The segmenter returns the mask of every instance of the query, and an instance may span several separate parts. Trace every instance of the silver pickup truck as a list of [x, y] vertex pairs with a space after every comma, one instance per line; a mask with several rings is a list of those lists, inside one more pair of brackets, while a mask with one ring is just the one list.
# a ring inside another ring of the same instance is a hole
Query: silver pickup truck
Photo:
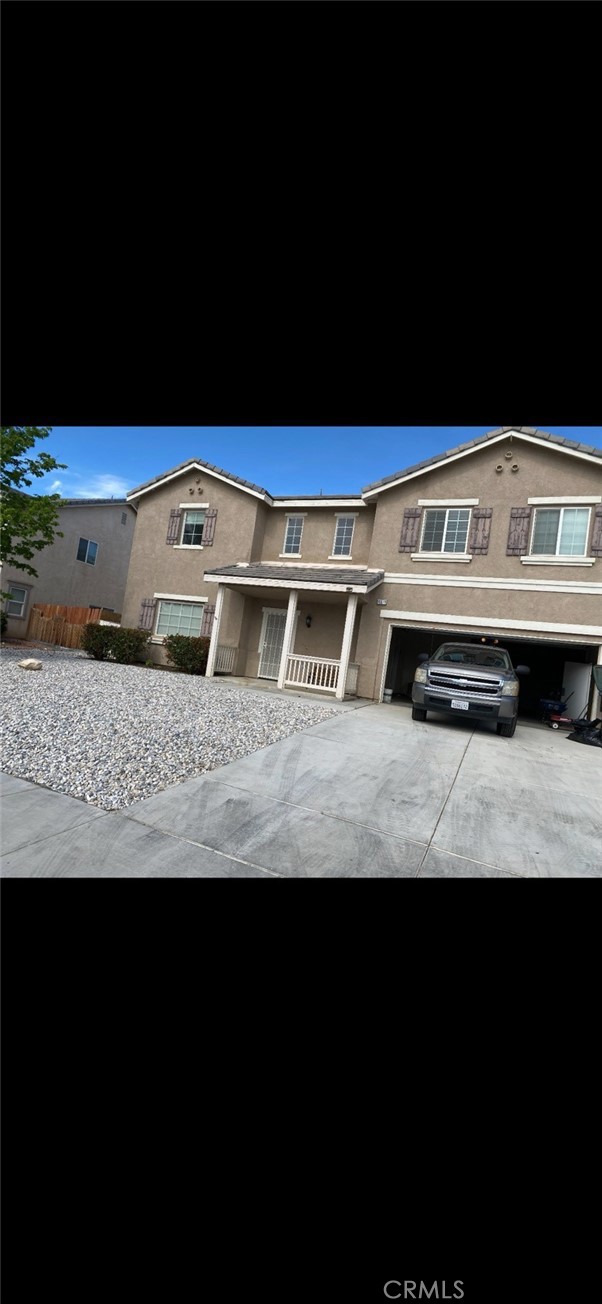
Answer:
[[529, 674], [529, 667], [520, 665], [514, 669], [508, 651], [497, 646], [450, 642], [445, 642], [431, 657], [426, 652], [419, 656], [412, 689], [412, 719], [420, 721], [426, 720], [428, 710], [459, 716], [496, 721], [498, 735], [512, 737], [515, 732], [518, 712], [519, 676]]

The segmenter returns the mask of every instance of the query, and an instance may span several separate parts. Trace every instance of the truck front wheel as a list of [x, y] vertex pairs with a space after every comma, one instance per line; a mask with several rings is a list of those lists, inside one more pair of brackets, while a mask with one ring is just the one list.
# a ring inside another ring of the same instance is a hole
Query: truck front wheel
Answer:
[[497, 734], [509, 738], [514, 735], [516, 729], [517, 717], [514, 717], [514, 719], [508, 722], [497, 722]]
[[414, 705], [412, 707], [412, 719], [418, 721], [426, 721], [427, 713], [426, 709], [418, 707]]

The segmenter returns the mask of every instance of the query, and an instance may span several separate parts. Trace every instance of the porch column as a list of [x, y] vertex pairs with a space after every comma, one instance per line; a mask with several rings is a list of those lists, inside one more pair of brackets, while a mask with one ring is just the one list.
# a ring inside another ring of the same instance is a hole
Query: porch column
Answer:
[[279, 689], [283, 689], [286, 675], [287, 662], [293, 638], [295, 622], [298, 594], [297, 590], [291, 590], [289, 596], [287, 614], [281, 658], [277, 684]]
[[219, 636], [223, 607], [225, 587], [222, 583], [218, 584], [214, 616], [207, 662], [206, 666], [205, 677], [212, 677], [214, 674], [214, 669], [217, 655]]
[[338, 680], [335, 697], [340, 700], [344, 698], [346, 680], [348, 671], [352, 638], [358, 599], [357, 593], [350, 593], [348, 598], [342, 645]]

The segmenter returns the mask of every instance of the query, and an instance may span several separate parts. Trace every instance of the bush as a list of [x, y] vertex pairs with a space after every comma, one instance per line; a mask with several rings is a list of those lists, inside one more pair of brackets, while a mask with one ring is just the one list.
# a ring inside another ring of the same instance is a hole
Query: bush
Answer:
[[165, 636], [164, 647], [168, 663], [185, 673], [191, 674], [204, 675], [206, 666], [210, 641], [209, 637], [192, 637], [181, 635]]
[[84, 626], [81, 642], [81, 647], [91, 656], [98, 660], [112, 660], [122, 664], [132, 664], [143, 661], [150, 635], [147, 631], [134, 628], [101, 625], [96, 623], [91, 623]]
[[0, 636], [4, 636], [6, 632], [8, 619], [6, 611], [2, 611], [0, 614]]
[[110, 649], [111, 658], [121, 664], [130, 664], [144, 662], [146, 650], [150, 639], [150, 632], [141, 629], [126, 627], [119, 627], [112, 630], [112, 639]]
[[116, 631], [114, 627], [103, 626], [96, 623], [89, 623], [84, 626], [81, 641], [81, 647], [93, 658], [99, 660], [106, 660], [111, 649], [114, 636]]

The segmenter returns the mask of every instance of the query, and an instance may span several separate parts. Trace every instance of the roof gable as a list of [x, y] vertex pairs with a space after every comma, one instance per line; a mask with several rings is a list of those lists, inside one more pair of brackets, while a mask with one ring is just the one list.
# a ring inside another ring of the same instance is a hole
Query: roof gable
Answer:
[[267, 490], [255, 484], [222, 469], [197, 459], [190, 459], [132, 490], [127, 496], [127, 501], [136, 498], [153, 491], [168, 482], [192, 470], [199, 470], [205, 474], [230, 484], [257, 498], [271, 504], [272, 500]]
[[431, 471], [435, 468], [460, 459], [480, 450], [489, 443], [498, 443], [510, 437], [545, 448], [551, 445], [558, 451], [580, 459], [600, 464], [602, 460], [602, 450], [557, 436], [532, 427], [500, 427], [489, 432], [485, 435], [418, 463], [365, 487], [362, 491], [363, 498], [371, 498], [385, 490]]

